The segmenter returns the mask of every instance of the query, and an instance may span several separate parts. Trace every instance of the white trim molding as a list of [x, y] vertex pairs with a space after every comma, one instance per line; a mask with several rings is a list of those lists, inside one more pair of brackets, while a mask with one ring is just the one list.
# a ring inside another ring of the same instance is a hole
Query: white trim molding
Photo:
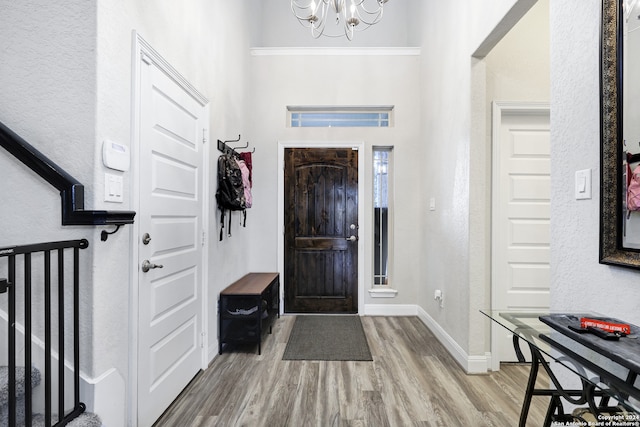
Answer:
[[[364, 141], [336, 141], [325, 140], [321, 141], [278, 141], [278, 253], [278, 271], [284, 272], [284, 253], [285, 249], [284, 240], [284, 176], [285, 148], [351, 148], [359, 151], [358, 160], [358, 194], [362, 196], [365, 192], [364, 182], [365, 178], [365, 145]], [[364, 252], [364, 243], [365, 239], [360, 238], [358, 242], [358, 313], [364, 313], [364, 293], [365, 289]], [[280, 312], [284, 313], [284, 289], [286, 285], [286, 279], [281, 274], [280, 283]], [[365, 218], [364, 203], [358, 203], [358, 221], [361, 225]]]
[[387, 287], [382, 287], [384, 288], [373, 288], [368, 290], [369, 294], [371, 298], [394, 298], [397, 296], [398, 290]]
[[356, 48], [351, 48], [347, 47], [343, 48], [304, 47], [300, 48], [294, 47], [261, 47], [259, 48], [251, 48], [250, 52], [252, 56], [420, 56], [422, 50], [416, 47], [386, 48], [366, 48], [362, 47]]
[[[497, 166], [500, 162], [500, 132], [504, 118], [516, 114], [523, 116], [536, 116], [550, 113], [550, 106], [548, 102], [497, 101], [493, 101], [491, 108], [492, 118], [491, 152], [492, 176], [490, 183], [493, 196], [490, 208], [489, 222], [493, 224], [497, 221], [496, 216], [500, 208], [497, 195], [501, 187], [500, 176]], [[499, 271], [498, 264], [500, 258], [498, 252], [499, 233], [502, 228], [493, 225], [489, 237], [492, 243], [490, 267], [491, 276], [490, 280], [491, 310], [497, 310], [504, 309], [506, 290], [499, 285], [505, 282], [494, 275]], [[485, 340], [489, 342], [491, 353], [494, 357], [490, 357], [488, 368], [494, 371], [498, 371], [503, 357], [500, 347], [504, 342], [501, 337], [503, 337], [503, 327], [495, 322], [490, 322], [490, 334]]]
[[366, 316], [417, 316], [417, 306], [412, 304], [365, 304], [364, 315]]
[[126, 384], [124, 378], [115, 368], [112, 368], [96, 378], [88, 378], [81, 373], [80, 391], [88, 412], [92, 412], [99, 415], [103, 426], [111, 426], [124, 425], [126, 413], [126, 404], [124, 399], [114, 397], [119, 396], [124, 397], [126, 394]]
[[452, 356], [460, 366], [464, 369], [467, 374], [482, 374], [487, 373], [489, 365], [488, 354], [486, 353], [480, 356], [470, 356], [428, 313], [420, 307], [416, 306], [417, 315], [420, 319], [431, 331]]

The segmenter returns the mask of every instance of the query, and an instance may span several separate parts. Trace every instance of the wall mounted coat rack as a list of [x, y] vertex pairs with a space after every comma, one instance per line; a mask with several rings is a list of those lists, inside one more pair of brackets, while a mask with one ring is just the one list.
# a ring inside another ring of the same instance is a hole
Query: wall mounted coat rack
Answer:
[[[239, 157], [239, 153], [235, 150], [242, 149], [246, 149], [250, 145], [248, 141], [244, 146], [232, 147], [229, 146], [228, 143], [239, 142], [242, 136], [239, 134], [238, 139], [232, 140], [224, 140], [226, 141], [218, 140], [217, 145], [218, 150], [225, 154], [230, 154]], [[255, 148], [254, 148], [252, 152], [255, 152]]]

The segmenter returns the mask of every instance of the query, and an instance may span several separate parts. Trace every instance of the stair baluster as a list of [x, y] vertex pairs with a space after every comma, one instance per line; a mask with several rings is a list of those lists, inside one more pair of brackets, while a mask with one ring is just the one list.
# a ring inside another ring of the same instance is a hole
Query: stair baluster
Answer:
[[[34, 369], [33, 338], [40, 333], [32, 324], [38, 313], [33, 305], [33, 294], [44, 295], [44, 379], [44, 426], [64, 426], [84, 412], [85, 406], [80, 400], [79, 301], [80, 280], [79, 267], [79, 250], [88, 247], [88, 241], [77, 240], [0, 248], [0, 261], [5, 257], [8, 279], [0, 279], [0, 296], [7, 295], [7, 353], [5, 357], [8, 362], [7, 384], [8, 406], [5, 411], [0, 403], [0, 425], [33, 427], [33, 390], [40, 382], [40, 372]], [[65, 384], [65, 359], [68, 355], [72, 357], [73, 373], [73, 384]], [[21, 326], [24, 336], [24, 355], [20, 361], [17, 355], [22, 349], [17, 347], [16, 336]], [[66, 317], [65, 292], [72, 292], [73, 308], [70, 320]], [[56, 283], [52, 283], [52, 251], [57, 255]], [[34, 268], [41, 255], [43, 259], [42, 266], [44, 270], [41, 275]], [[72, 270], [72, 289], [68, 290], [64, 280]], [[72, 266], [64, 259], [67, 250], [73, 250]], [[72, 338], [72, 351], [65, 352], [65, 341]], [[22, 278], [17, 276], [16, 265], [24, 267]], [[57, 350], [58, 363], [56, 367], [50, 362]], [[17, 308], [17, 301], [24, 306], [22, 318]], [[73, 400], [73, 408], [65, 410], [65, 402]], [[58, 349], [53, 349], [53, 339], [57, 336]], [[57, 402], [57, 413], [53, 413], [54, 402]], [[51, 319], [54, 311], [58, 313], [57, 319]], [[57, 397], [51, 394], [57, 388]], [[0, 390], [6, 387], [0, 383]], [[24, 368], [18, 364], [24, 363]]]

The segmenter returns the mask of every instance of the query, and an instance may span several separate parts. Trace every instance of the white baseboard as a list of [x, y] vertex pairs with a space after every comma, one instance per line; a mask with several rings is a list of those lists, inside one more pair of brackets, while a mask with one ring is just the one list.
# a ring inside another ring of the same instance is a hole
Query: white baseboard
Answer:
[[416, 306], [417, 315], [420, 319], [431, 331], [457, 362], [468, 374], [476, 374], [487, 373], [489, 365], [487, 358], [487, 354], [480, 356], [470, 356], [425, 310], [418, 306]]
[[81, 401], [86, 404], [87, 412], [91, 412], [96, 414], [100, 417], [103, 427], [112, 427], [125, 425], [126, 407], [125, 398], [127, 392], [124, 379], [115, 368], [112, 368], [96, 378], [89, 378], [81, 374], [80, 391]]
[[410, 304], [365, 304], [364, 309], [364, 316], [417, 316], [417, 306]]

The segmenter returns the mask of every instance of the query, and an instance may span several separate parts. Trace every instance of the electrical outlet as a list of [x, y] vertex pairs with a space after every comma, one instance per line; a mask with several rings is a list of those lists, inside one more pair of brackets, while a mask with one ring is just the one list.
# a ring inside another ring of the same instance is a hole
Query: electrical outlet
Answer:
[[442, 309], [444, 306], [444, 296], [442, 290], [438, 289], [434, 291], [434, 299], [437, 301], [439, 301], [439, 305]]

